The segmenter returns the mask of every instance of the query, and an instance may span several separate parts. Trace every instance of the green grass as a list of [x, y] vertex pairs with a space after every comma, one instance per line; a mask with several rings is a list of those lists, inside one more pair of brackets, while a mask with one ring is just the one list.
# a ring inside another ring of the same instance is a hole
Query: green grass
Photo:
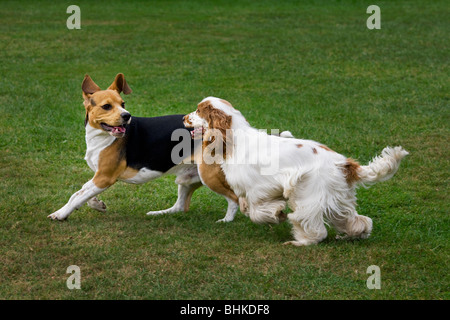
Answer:
[[[0, 265], [0, 299], [449, 299], [449, 205], [448, 190], [449, 162], [449, 7], [446, 1], [377, 1], [381, 9], [381, 30], [366, 29], [366, 8], [370, 3], [362, 1], [317, 1], [298, 2], [291, 1], [212, 1], [166, 2], [80, 1], [82, 30], [66, 29], [66, 9], [71, 3], [48, 1], [2, 1], [0, 16]], [[255, 127], [289, 130], [299, 137], [317, 140], [346, 155], [366, 162], [388, 145], [401, 145], [410, 152], [394, 179], [358, 192], [359, 213], [369, 216], [375, 221], [372, 237], [361, 241], [337, 241], [333, 229], [322, 244], [301, 248], [281, 245], [291, 239], [289, 223], [272, 226], [255, 225], [241, 214], [230, 224], [215, 224], [224, 215], [227, 202], [204, 187], [194, 195], [190, 212], [156, 217], [145, 217], [146, 211], [167, 208], [176, 200], [176, 185], [170, 176], [139, 186], [118, 183], [100, 196], [109, 207], [106, 215], [84, 207], [64, 222], [51, 222], [45, 217], [60, 208], [92, 175], [83, 159], [85, 149], [81, 82], [86, 72], [103, 88], [108, 87], [118, 72], [124, 73], [134, 93], [126, 98], [128, 110], [137, 117], [191, 112], [206, 95], [218, 96], [231, 101]], [[67, 290], [65, 269], [72, 264], [81, 267], [81, 290]], [[366, 269], [372, 264], [381, 267], [381, 290], [368, 290]]]

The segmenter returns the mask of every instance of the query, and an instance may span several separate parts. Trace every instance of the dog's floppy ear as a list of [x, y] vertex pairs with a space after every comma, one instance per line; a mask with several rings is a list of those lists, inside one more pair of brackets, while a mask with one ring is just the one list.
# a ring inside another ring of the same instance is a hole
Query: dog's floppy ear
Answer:
[[[198, 110], [201, 117], [207, 121], [209, 126], [208, 130], [205, 134], [204, 139], [208, 134], [212, 134], [211, 139], [211, 143], [215, 142], [213, 146], [217, 143], [223, 143], [223, 157], [225, 158], [230, 155], [233, 149], [233, 137], [229, 130], [232, 124], [232, 116], [228, 115], [223, 111], [214, 107], [209, 100], [203, 102], [198, 105]], [[216, 133], [212, 133], [216, 131], [220, 132], [220, 134]]]
[[212, 124], [211, 127], [221, 130], [225, 135], [227, 129], [231, 129], [232, 120], [232, 116], [227, 115], [224, 111], [213, 108], [211, 112], [211, 120], [210, 124]]
[[209, 100], [203, 102], [198, 105], [198, 110], [201, 115], [208, 123], [210, 129], [220, 130], [222, 134], [225, 142], [226, 138], [226, 133], [227, 129], [231, 129], [232, 120], [232, 116], [228, 115], [223, 111], [215, 108]]
[[101, 90], [99, 86], [92, 80], [90, 76], [86, 74], [82, 84], [82, 90], [84, 94], [89, 95], [87, 94], [92, 94], [96, 92]]
[[122, 73], [118, 73], [120, 74], [117, 74], [114, 81], [110, 86], [108, 89], [117, 91], [119, 93], [123, 92], [125, 95], [132, 93], [132, 91], [130, 87], [128, 85], [123, 74]]
[[219, 129], [224, 131], [231, 128], [232, 116], [227, 115], [224, 111], [214, 108], [214, 107], [209, 100], [199, 103], [198, 105], [198, 109], [203, 118], [208, 122], [210, 127], [214, 129]]

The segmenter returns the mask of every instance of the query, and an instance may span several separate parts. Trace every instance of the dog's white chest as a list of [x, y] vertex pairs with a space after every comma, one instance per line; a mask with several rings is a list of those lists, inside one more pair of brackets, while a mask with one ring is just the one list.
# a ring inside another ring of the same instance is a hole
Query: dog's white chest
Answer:
[[101, 130], [93, 128], [87, 123], [86, 130], [86, 143], [87, 147], [85, 157], [85, 159], [91, 169], [96, 172], [98, 168], [98, 163], [100, 152], [113, 143], [116, 138]]

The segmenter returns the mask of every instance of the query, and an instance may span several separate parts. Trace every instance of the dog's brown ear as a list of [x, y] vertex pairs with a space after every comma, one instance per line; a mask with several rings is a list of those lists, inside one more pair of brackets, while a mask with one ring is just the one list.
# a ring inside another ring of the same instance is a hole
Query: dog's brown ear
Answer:
[[211, 113], [210, 116], [210, 126], [213, 128], [221, 130], [225, 135], [227, 129], [231, 129], [232, 120], [232, 116], [227, 115], [226, 113], [221, 110], [220, 110], [213, 108]]
[[132, 91], [130, 87], [128, 85], [123, 74], [122, 73], [118, 73], [120, 74], [117, 74], [113, 83], [112, 83], [108, 89], [112, 90], [116, 90], [119, 93], [123, 92], [125, 95], [132, 93]]
[[82, 90], [84, 94], [89, 95], [87, 94], [92, 94], [96, 92], [101, 90], [99, 86], [92, 80], [90, 76], [86, 74], [82, 84]]

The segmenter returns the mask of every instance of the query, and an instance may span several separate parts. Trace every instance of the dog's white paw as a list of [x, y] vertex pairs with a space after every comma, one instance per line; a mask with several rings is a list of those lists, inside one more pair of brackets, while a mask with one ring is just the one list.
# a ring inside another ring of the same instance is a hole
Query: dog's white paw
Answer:
[[156, 215], [167, 214], [181, 212], [183, 211], [183, 207], [178, 205], [174, 205], [173, 207], [163, 210], [157, 211], [151, 211], [146, 214], [149, 216]]
[[103, 201], [99, 201], [99, 207], [96, 207], [95, 209], [101, 212], [106, 212], [106, 205]]
[[240, 210], [244, 215], [248, 216], [249, 210], [249, 206], [246, 198], [244, 197], [240, 197], [239, 200], [239, 204]]
[[62, 210], [59, 210], [47, 216], [47, 218], [54, 220], [57, 220], [61, 221], [66, 219], [67, 217], [67, 215], [65, 215], [60, 211]]
[[218, 220], [217, 219], [216, 223], [225, 223], [233, 221], [234, 220], [226, 217], [223, 218]]
[[165, 209], [167, 210], [153, 211], [147, 212], [146, 215], [150, 216], [154, 216], [159, 215], [173, 213], [180, 212], [180, 210]]
[[94, 197], [94, 198], [89, 199], [87, 203], [89, 207], [101, 212], [106, 212], [106, 206], [104, 202]]
[[288, 241], [282, 244], [285, 245], [292, 245], [300, 247], [301, 246], [308, 246], [314, 244], [316, 244], [316, 242], [308, 240], [302, 240], [298, 241]]
[[166, 213], [163, 211], [149, 211], [151, 212], [147, 212], [146, 215], [149, 216], [160, 215]]

